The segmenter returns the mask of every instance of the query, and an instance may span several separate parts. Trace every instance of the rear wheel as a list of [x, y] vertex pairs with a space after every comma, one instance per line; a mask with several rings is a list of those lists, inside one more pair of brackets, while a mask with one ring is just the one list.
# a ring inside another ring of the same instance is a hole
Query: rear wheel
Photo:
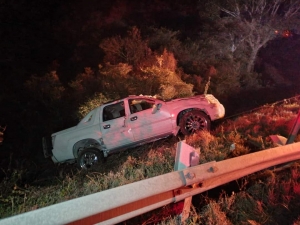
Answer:
[[77, 163], [80, 168], [85, 169], [89, 169], [98, 164], [102, 162], [104, 157], [102, 153], [96, 148], [87, 148], [79, 153], [77, 160]]
[[184, 114], [181, 119], [179, 124], [181, 132], [185, 135], [189, 135], [194, 133], [197, 131], [201, 130], [205, 130], [209, 131], [210, 129], [210, 120], [208, 116], [202, 112], [197, 110], [193, 110]]

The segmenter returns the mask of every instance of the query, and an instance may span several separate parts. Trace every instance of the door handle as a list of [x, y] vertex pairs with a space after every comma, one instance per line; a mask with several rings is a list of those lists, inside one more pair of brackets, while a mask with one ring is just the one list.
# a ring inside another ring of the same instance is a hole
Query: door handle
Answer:
[[108, 125], [104, 125], [103, 128], [105, 129], [109, 129], [110, 127], [109, 123]]
[[130, 120], [133, 121], [137, 120], [138, 117], [136, 116], [132, 117], [131, 116]]

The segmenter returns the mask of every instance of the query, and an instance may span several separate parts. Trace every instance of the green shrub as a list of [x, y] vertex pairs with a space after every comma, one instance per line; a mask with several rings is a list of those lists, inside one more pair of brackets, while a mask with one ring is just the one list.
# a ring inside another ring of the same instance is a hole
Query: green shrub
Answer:
[[108, 98], [101, 93], [95, 93], [93, 97], [88, 99], [84, 104], [80, 105], [80, 106], [77, 113], [78, 117], [77, 115], [78, 118], [82, 118], [86, 115], [93, 109], [111, 100], [111, 99]]

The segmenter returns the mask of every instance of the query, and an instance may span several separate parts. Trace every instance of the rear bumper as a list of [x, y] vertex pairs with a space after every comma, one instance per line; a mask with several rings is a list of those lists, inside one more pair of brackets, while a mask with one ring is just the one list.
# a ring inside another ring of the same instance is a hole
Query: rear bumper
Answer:
[[42, 140], [43, 151], [45, 158], [47, 158], [53, 155], [52, 152], [52, 148], [53, 150], [52, 144], [51, 137], [43, 137]]

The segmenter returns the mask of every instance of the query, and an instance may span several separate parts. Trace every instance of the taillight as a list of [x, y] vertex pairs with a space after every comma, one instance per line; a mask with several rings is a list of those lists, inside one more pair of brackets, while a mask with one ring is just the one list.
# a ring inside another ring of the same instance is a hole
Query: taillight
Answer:
[[53, 135], [52, 138], [52, 146], [54, 146], [55, 138], [57, 136]]

